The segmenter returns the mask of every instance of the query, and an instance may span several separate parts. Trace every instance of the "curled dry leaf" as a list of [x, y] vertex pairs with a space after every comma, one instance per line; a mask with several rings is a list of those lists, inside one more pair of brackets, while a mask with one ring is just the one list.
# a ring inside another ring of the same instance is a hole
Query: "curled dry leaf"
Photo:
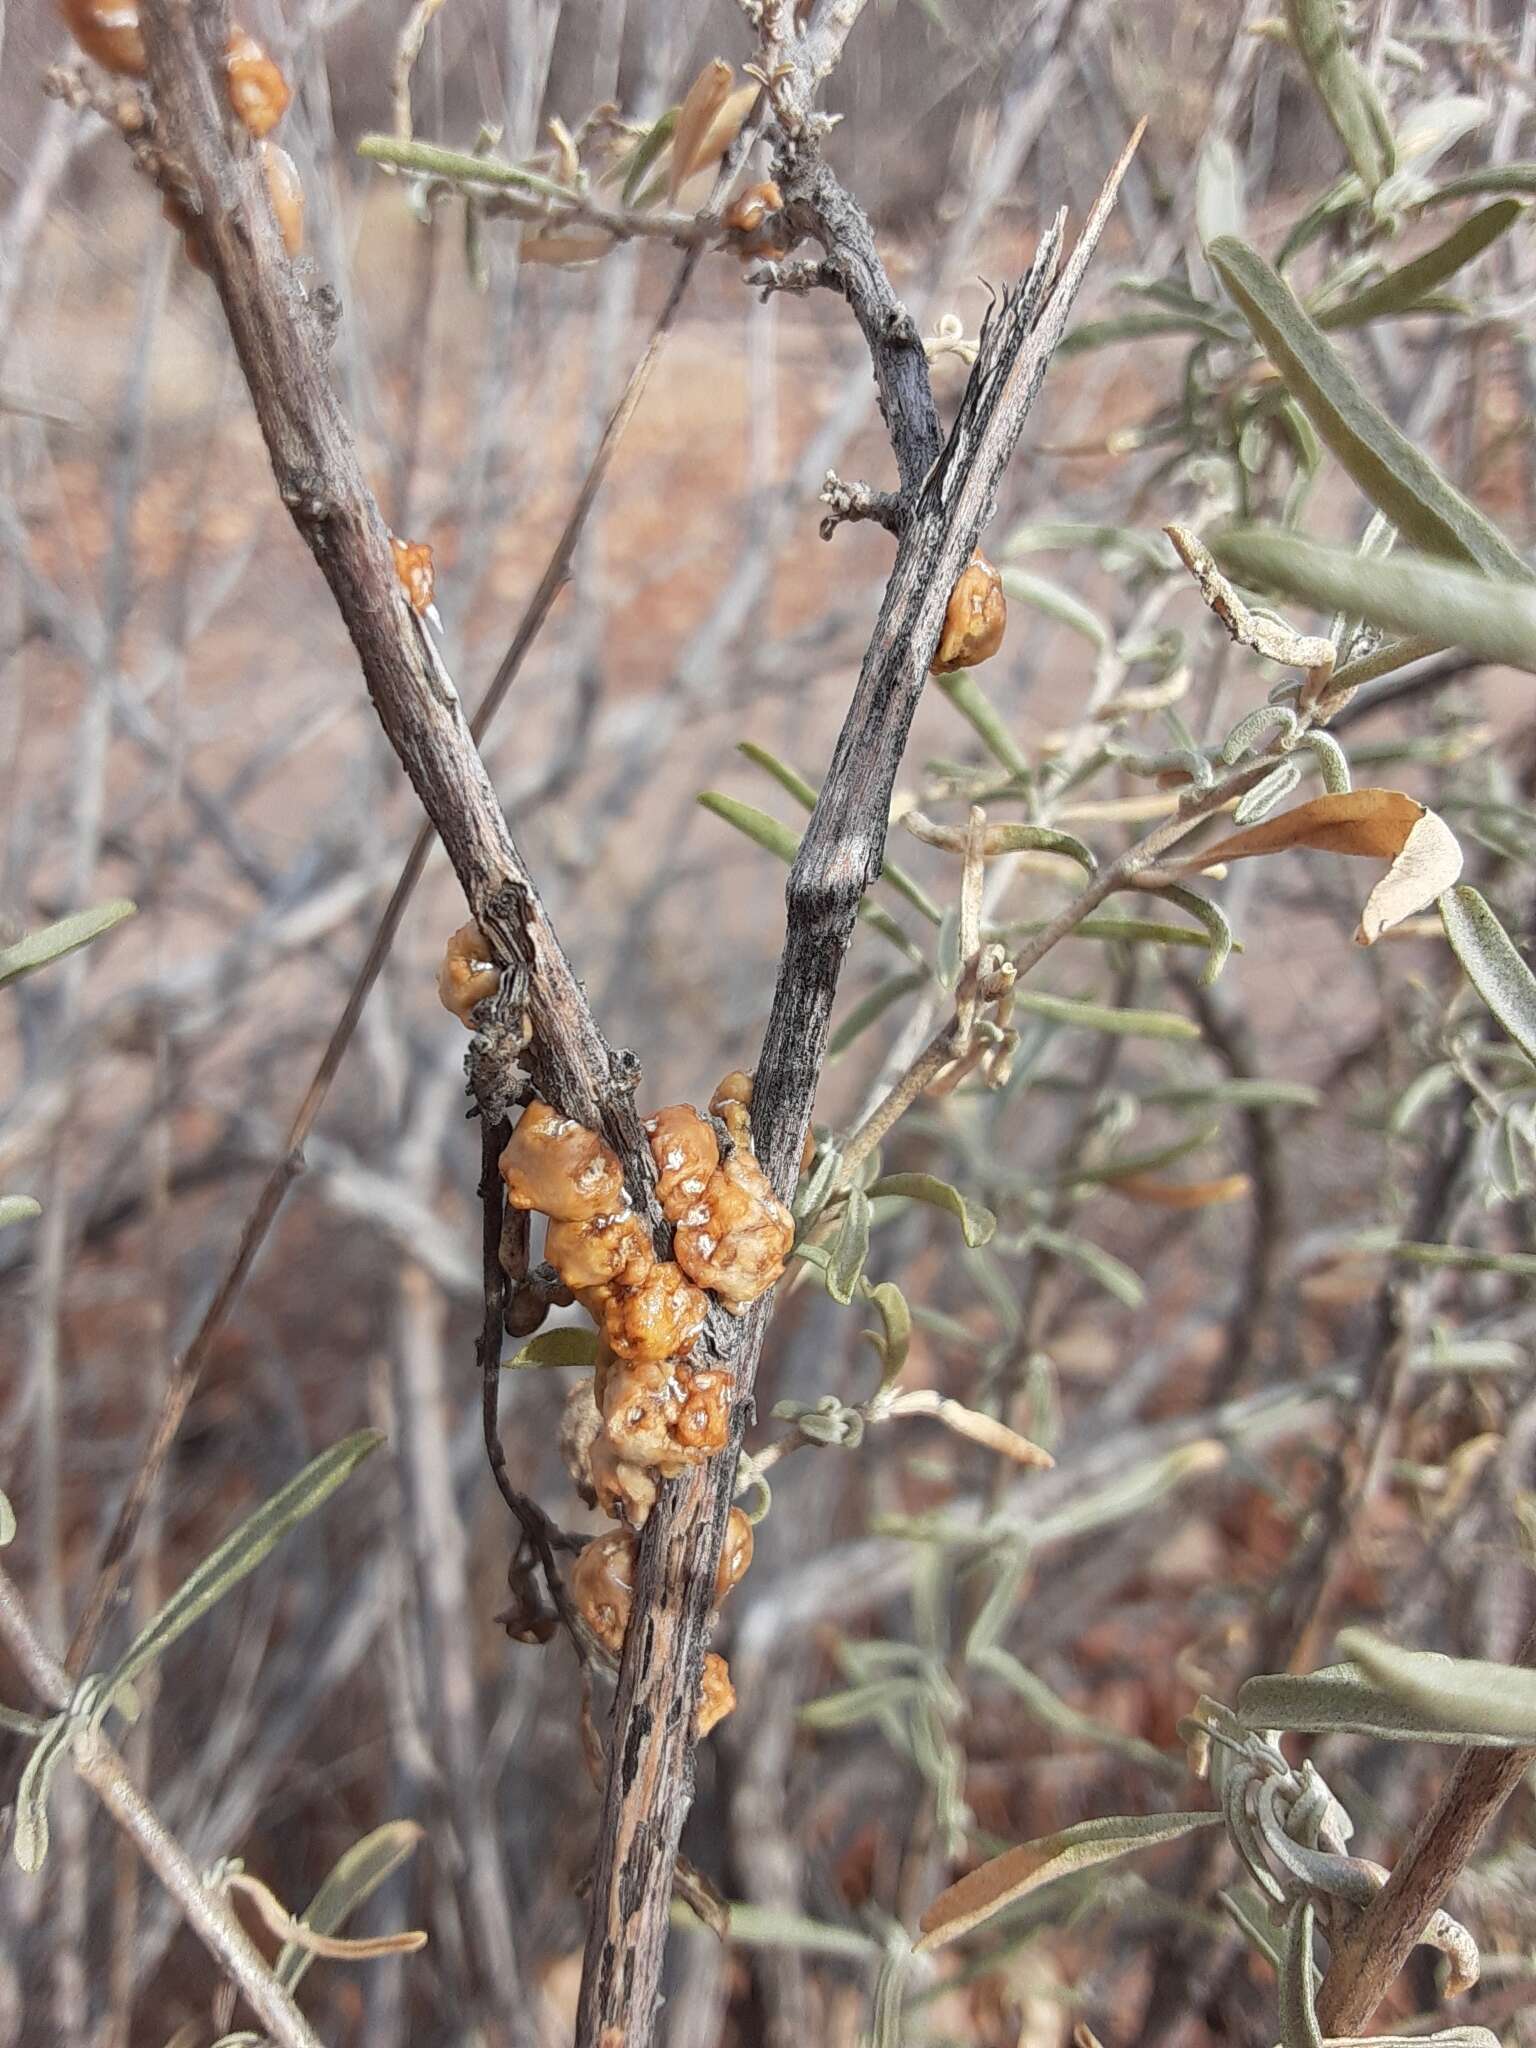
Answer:
[[954, 1432], [1022, 1466], [1040, 1469], [1053, 1469], [1054, 1460], [1048, 1451], [995, 1418], [967, 1407], [930, 1389], [917, 1389], [896, 1395], [890, 1402], [888, 1412], [894, 1415], [929, 1415]]
[[1210, 1812], [1186, 1812], [1087, 1821], [1014, 1848], [986, 1862], [946, 1889], [920, 1918], [919, 1952], [931, 1950], [958, 1938], [1021, 1897], [1053, 1881], [1140, 1850], [1172, 1841], [1198, 1828], [1222, 1824], [1224, 1815]]
[[681, 105], [673, 135], [671, 165], [669, 177], [669, 199], [674, 201], [686, 179], [704, 163], [704, 146], [718, 117], [730, 99], [734, 76], [732, 66], [717, 57], [705, 65], [693, 82]]
[[1356, 934], [1357, 943], [1371, 944], [1390, 928], [1429, 906], [1458, 880], [1462, 864], [1461, 847], [1442, 819], [1413, 797], [1399, 791], [1370, 788], [1322, 796], [1215, 842], [1193, 858], [1192, 867], [1204, 870], [1218, 863], [1300, 848], [1387, 859], [1392, 865], [1368, 896]]
[[616, 246], [614, 237], [604, 234], [536, 234], [524, 233], [519, 244], [519, 255], [522, 262], [558, 267], [572, 267], [597, 262]]
[[1321, 637], [1299, 635], [1278, 619], [1254, 611], [1243, 602], [1199, 537], [1190, 529], [1170, 523], [1163, 529], [1199, 588], [1203, 600], [1236, 642], [1281, 665], [1302, 668], [1308, 673], [1310, 694], [1318, 695], [1332, 676], [1337, 653], [1331, 641]]

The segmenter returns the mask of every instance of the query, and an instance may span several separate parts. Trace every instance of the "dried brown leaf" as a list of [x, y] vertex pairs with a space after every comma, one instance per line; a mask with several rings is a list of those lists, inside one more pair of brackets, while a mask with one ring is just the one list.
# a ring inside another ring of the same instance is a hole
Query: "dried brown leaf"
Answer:
[[520, 258], [525, 263], [559, 266], [586, 264], [598, 261], [615, 247], [614, 238], [605, 234], [557, 234], [551, 233], [529, 234], [524, 233], [519, 246]]
[[1370, 945], [1386, 931], [1431, 904], [1458, 879], [1463, 856], [1454, 835], [1439, 816], [1404, 792], [1370, 788], [1322, 796], [1213, 843], [1190, 864], [1205, 871], [1217, 863], [1300, 848], [1385, 859], [1392, 865], [1369, 895], [1356, 934], [1357, 942]]
[[1250, 1192], [1251, 1182], [1248, 1174], [1240, 1173], [1200, 1181], [1178, 1182], [1165, 1181], [1144, 1173], [1132, 1173], [1106, 1180], [1105, 1185], [1132, 1200], [1172, 1210], [1185, 1211], [1226, 1204], [1243, 1199]]
[[1433, 903], [1458, 880], [1463, 862], [1462, 851], [1452, 831], [1437, 814], [1427, 809], [1411, 828], [1399, 855], [1368, 897], [1355, 935], [1358, 943], [1371, 944], [1387, 930]]
[[[717, 58], [708, 62], [694, 80], [681, 105], [673, 135], [669, 181], [669, 200], [675, 202], [679, 191], [686, 180], [703, 160], [702, 151], [716, 121], [730, 97], [734, 76], [732, 66]], [[757, 96], [755, 86], [750, 95]]]

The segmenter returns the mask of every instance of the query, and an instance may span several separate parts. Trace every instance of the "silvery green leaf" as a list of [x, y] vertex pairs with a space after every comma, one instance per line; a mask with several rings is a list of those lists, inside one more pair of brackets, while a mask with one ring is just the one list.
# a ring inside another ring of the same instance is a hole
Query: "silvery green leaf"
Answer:
[[[755, 844], [774, 855], [788, 865], [792, 865], [799, 849], [801, 834], [756, 807], [719, 792], [705, 790], [696, 798], [700, 806], [732, 826]], [[915, 961], [917, 957], [912, 943], [888, 913], [865, 897], [860, 902], [858, 913], [861, 919]]]
[[559, 1327], [541, 1332], [531, 1338], [513, 1355], [502, 1360], [502, 1370], [512, 1370], [573, 1367], [590, 1369], [597, 1362], [598, 1340], [595, 1329], [573, 1325]]
[[4, 1492], [0, 1490], [0, 1549], [8, 1546], [15, 1538], [17, 1531], [17, 1520], [11, 1502]]
[[826, 1276], [827, 1292], [841, 1305], [849, 1305], [858, 1287], [868, 1253], [871, 1223], [869, 1198], [861, 1188], [853, 1187], [847, 1191], [846, 1203]]
[[1484, 1746], [1513, 1747], [1514, 1741], [1473, 1734], [1469, 1729], [1447, 1727], [1441, 1720], [1379, 1684], [1356, 1663], [1340, 1663], [1305, 1675], [1275, 1674], [1251, 1678], [1239, 1690], [1237, 1708], [1244, 1725], [1255, 1730], [1281, 1729], [1302, 1733], [1351, 1733], [1396, 1740], [1462, 1743], [1475, 1741]]
[[978, 1649], [971, 1658], [974, 1665], [1008, 1686], [1028, 1716], [1054, 1732], [1072, 1740], [1083, 1741], [1126, 1758], [1159, 1776], [1183, 1782], [1188, 1773], [1182, 1755], [1174, 1757], [1141, 1738], [1126, 1734], [1068, 1705], [1040, 1678], [1004, 1648], [995, 1644]]
[[1536, 1063], [1536, 978], [1480, 892], [1462, 883], [1445, 893], [1438, 905], [1448, 939], [1463, 969], [1492, 1015], [1527, 1058]]
[[1523, 1279], [1536, 1279], [1536, 1254], [1490, 1252], [1467, 1247], [1399, 1240], [1389, 1246], [1390, 1254], [1394, 1259], [1420, 1265], [1458, 1270], [1496, 1273]]
[[1145, 1092], [1139, 1099], [1147, 1107], [1195, 1107], [1215, 1105], [1247, 1109], [1284, 1108], [1309, 1109], [1319, 1107], [1323, 1099], [1321, 1092], [1311, 1085], [1275, 1079], [1271, 1080], [1214, 1080], [1200, 1084], [1159, 1087]]
[[1048, 1019], [1055, 1023], [1122, 1036], [1185, 1041], [1196, 1041], [1202, 1036], [1198, 1025], [1180, 1013], [1117, 1007], [1021, 988], [1014, 990], [1014, 1007]]
[[1130, 1308], [1139, 1307], [1145, 1298], [1145, 1289], [1137, 1274], [1120, 1260], [1090, 1240], [1075, 1234], [1040, 1226], [1030, 1233], [1037, 1247], [1073, 1262], [1115, 1299]]
[[894, 1385], [905, 1365], [909, 1350], [912, 1321], [911, 1310], [902, 1292], [893, 1282], [882, 1282], [872, 1286], [865, 1282], [866, 1295], [881, 1317], [882, 1332], [868, 1330], [863, 1334], [876, 1350], [882, 1360], [881, 1392]]
[[622, 201], [626, 208], [633, 205], [648, 171], [671, 139], [680, 109], [672, 106], [660, 116], [636, 145], [628, 158], [624, 173]]
[[296, 1524], [315, 1512], [346, 1479], [357, 1465], [385, 1440], [379, 1431], [363, 1430], [354, 1433], [313, 1460], [275, 1494], [246, 1518], [190, 1575], [134, 1639], [102, 1686], [102, 1697], [108, 1701], [166, 1651], [168, 1647], [264, 1559]]
[[1013, 531], [1003, 549], [1005, 556], [1022, 555], [1039, 551], [1063, 551], [1081, 547], [1092, 548], [1108, 568], [1137, 567], [1162, 570], [1165, 560], [1161, 536], [1141, 529], [1106, 524], [1063, 521], [1037, 521], [1024, 524]]
[[922, 1937], [916, 1945], [920, 1953], [932, 1950], [960, 1937], [1010, 1904], [1046, 1884], [1109, 1861], [1181, 1838], [1200, 1828], [1223, 1824], [1223, 1815], [1210, 1812], [1184, 1812], [1091, 1820], [1016, 1847], [984, 1864], [941, 1893], [920, 1919]]
[[1487, 249], [1501, 235], [1526, 211], [1517, 199], [1505, 198], [1469, 217], [1439, 243], [1352, 296], [1318, 314], [1317, 325], [1324, 330], [1355, 326], [1376, 318], [1400, 314], [1418, 308], [1428, 294]]
[[[767, 749], [753, 742], [742, 741], [738, 745], [738, 753], [769, 775], [789, 794], [807, 810], [813, 809], [818, 793], [815, 787], [794, 768]], [[887, 857], [883, 860], [881, 879], [898, 892], [932, 924], [937, 925], [942, 915], [940, 907], [906, 872]]]
[[940, 985], [947, 991], [953, 991], [958, 983], [962, 965], [959, 947], [959, 907], [952, 907], [944, 913], [938, 932], [935, 961], [935, 972]]
[[1165, 1144], [1134, 1153], [1121, 1153], [1068, 1168], [1061, 1174], [1059, 1184], [1070, 1187], [1109, 1182], [1131, 1175], [1153, 1173], [1206, 1146], [1218, 1135], [1219, 1125], [1212, 1123], [1187, 1132]]
[[1214, 243], [1207, 255], [1289, 390], [1303, 406], [1330, 449], [1372, 503], [1380, 507], [1404, 536], [1432, 552], [1466, 561], [1493, 577], [1529, 582], [1533, 572], [1498, 529], [1466, 499], [1368, 397], [1335, 348], [1306, 314], [1283, 280], [1251, 247], [1231, 237]]
[[1486, 1660], [1453, 1658], [1434, 1653], [1401, 1649], [1360, 1628], [1341, 1631], [1339, 1648], [1391, 1697], [1451, 1737], [1473, 1743], [1536, 1745], [1536, 1671]]
[[[396, 1819], [372, 1831], [343, 1853], [321, 1884], [300, 1920], [314, 1933], [330, 1935], [410, 1857], [425, 1831], [417, 1822]], [[284, 1943], [273, 1967], [277, 1979], [289, 1992], [295, 1988], [314, 1959], [313, 1953], [293, 1943]]]
[[42, 1867], [49, 1845], [48, 1799], [54, 1775], [77, 1731], [71, 1716], [65, 1712], [47, 1723], [33, 1746], [17, 1788], [12, 1846], [15, 1859], [21, 1870], [33, 1875]]
[[1298, 751], [1304, 749], [1312, 754], [1317, 762], [1326, 791], [1331, 794], [1347, 793], [1352, 787], [1351, 773], [1347, 757], [1335, 738], [1320, 729], [1313, 729], [1300, 737]]
[[946, 1210], [959, 1221], [965, 1245], [972, 1249], [986, 1244], [996, 1229], [996, 1217], [985, 1206], [973, 1200], [968, 1201], [956, 1188], [933, 1175], [915, 1172], [884, 1175], [872, 1183], [868, 1191], [871, 1198], [889, 1196], [925, 1203]]
[[1384, 108], [1370, 80], [1350, 48], [1339, 0], [1287, 0], [1286, 16], [1292, 42], [1310, 74], [1316, 92], [1367, 193], [1375, 191], [1395, 166], [1395, 151]]
[[1455, 1066], [1449, 1062], [1437, 1062], [1420, 1073], [1406, 1086], [1392, 1107], [1385, 1128], [1394, 1135], [1401, 1136], [1408, 1134], [1424, 1110], [1454, 1090], [1460, 1080]]
[[34, 1198], [27, 1196], [0, 1196], [0, 1229], [34, 1218], [41, 1214], [41, 1206]]
[[940, 691], [973, 728], [994, 756], [1010, 775], [1028, 784], [1032, 777], [1031, 764], [1009, 732], [970, 669], [963, 669], [934, 679]]
[[1424, 197], [1423, 206], [1428, 207], [1469, 197], [1506, 194], [1525, 199], [1536, 197], [1536, 162], [1489, 164], [1451, 177]]
[[1404, 550], [1380, 561], [1279, 533], [1238, 530], [1217, 537], [1212, 548], [1221, 564], [1248, 585], [1281, 590], [1324, 608], [1347, 610], [1380, 625], [1445, 646], [1460, 645], [1487, 659], [1536, 672], [1536, 592], [1527, 581], [1479, 574], [1436, 557]]
[[1201, 986], [1210, 986], [1220, 974], [1235, 946], [1234, 935], [1225, 914], [1214, 902], [1182, 884], [1169, 884], [1158, 889], [1155, 893], [1178, 905], [1199, 922], [1206, 932], [1207, 958], [1198, 977]]
[[1146, 310], [1130, 312], [1082, 322], [1072, 328], [1057, 352], [1064, 359], [1099, 348], [1135, 341], [1194, 334], [1230, 343], [1232, 337], [1218, 317], [1202, 316], [1191, 311]]
[[1278, 1972], [1281, 1961], [1281, 1947], [1276, 1941], [1267, 1903], [1253, 1890], [1245, 1884], [1217, 1892], [1217, 1901], [1230, 1917], [1251, 1947]]
[[1049, 580], [1008, 566], [1001, 572], [1004, 591], [1008, 599], [1038, 610], [1085, 638], [1100, 651], [1108, 651], [1114, 638], [1107, 625], [1093, 610], [1065, 588]]
[[136, 905], [128, 899], [118, 899], [96, 907], [73, 914], [27, 935], [12, 945], [0, 950], [0, 988], [86, 945], [136, 912]]
[[905, 973], [882, 979], [850, 1010], [829, 1041], [828, 1060], [836, 1060], [894, 1004], [923, 988], [928, 977], [917, 973]]
[[1195, 205], [1196, 228], [1201, 245], [1206, 246], [1222, 235], [1242, 236], [1245, 225], [1244, 173], [1241, 160], [1224, 136], [1212, 133], [1203, 144], [1197, 166]]
[[1315, 2008], [1315, 1980], [1313, 1954], [1313, 1934], [1315, 1911], [1310, 1899], [1304, 1897], [1293, 1903], [1286, 1924], [1286, 1937], [1282, 1950], [1279, 1989], [1281, 2048], [1323, 2048], [1323, 2039]]
[[817, 1730], [828, 1731], [856, 1726], [871, 1720], [885, 1722], [886, 1718], [917, 1698], [921, 1691], [921, 1682], [915, 1678], [887, 1678], [813, 1701], [800, 1708], [797, 1717], [802, 1724]]
[[1525, 1371], [1529, 1365], [1528, 1357], [1519, 1345], [1505, 1340], [1444, 1337], [1438, 1335], [1429, 1343], [1414, 1350], [1409, 1361], [1411, 1370], [1427, 1374], [1463, 1372], [1476, 1373], [1512, 1373]]
[[1233, 813], [1234, 824], [1242, 825], [1259, 821], [1277, 807], [1300, 784], [1301, 766], [1292, 758], [1279, 763], [1238, 802]]

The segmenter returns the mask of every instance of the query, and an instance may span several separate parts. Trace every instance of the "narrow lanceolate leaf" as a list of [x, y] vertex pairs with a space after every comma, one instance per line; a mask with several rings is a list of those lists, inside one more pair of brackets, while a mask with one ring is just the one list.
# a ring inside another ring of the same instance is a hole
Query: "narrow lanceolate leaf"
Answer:
[[661, 151], [672, 138], [680, 109], [672, 108], [662, 114], [636, 146], [628, 161], [622, 189], [622, 200], [625, 207], [632, 204], [644, 178]]
[[[808, 810], [813, 809], [818, 793], [815, 787], [792, 766], [756, 743], [743, 741], [737, 747], [742, 756], [764, 771]], [[937, 927], [942, 917], [942, 910], [914, 879], [886, 857], [882, 862], [881, 879], [902, 896], [928, 921]]]
[[1155, 892], [1185, 910], [1203, 926], [1207, 937], [1208, 955], [1198, 979], [1202, 986], [1210, 986], [1220, 974], [1234, 948], [1234, 936], [1227, 918], [1217, 905], [1189, 888], [1177, 884], [1161, 887]]
[[1416, 1264], [1466, 1271], [1490, 1272], [1523, 1279], [1536, 1278], [1536, 1254], [1481, 1251], [1474, 1248], [1403, 1240], [1389, 1246], [1392, 1258]]
[[878, 982], [854, 1007], [832, 1035], [828, 1047], [828, 1060], [837, 1059], [894, 1004], [923, 987], [928, 977], [914, 972], [892, 976]]
[[1301, 779], [1301, 764], [1292, 758], [1279, 762], [1276, 767], [1240, 799], [1233, 812], [1234, 821], [1240, 825], [1256, 822], [1268, 815], [1298, 786]]
[[136, 905], [128, 899], [118, 899], [69, 916], [29, 934], [10, 946], [0, 950], [0, 988], [84, 946], [136, 912]]
[[1460, 885], [1445, 892], [1438, 905], [1449, 943], [1473, 986], [1501, 1027], [1531, 1060], [1536, 1063], [1536, 979], [1483, 896], [1470, 885]]
[[1242, 236], [1245, 225], [1244, 173], [1240, 158], [1225, 137], [1213, 134], [1204, 142], [1197, 166], [1195, 208], [1197, 233], [1203, 248], [1222, 236]]
[[1322, 104], [1367, 192], [1374, 192], [1394, 166], [1394, 149], [1383, 109], [1368, 78], [1349, 46], [1339, 0], [1287, 0], [1286, 13], [1291, 41], [1306, 66]]
[[[800, 845], [801, 835], [785, 824], [749, 804], [719, 792], [705, 791], [697, 799], [700, 806], [734, 827], [759, 846], [789, 865], [793, 864]], [[866, 895], [860, 902], [858, 915], [872, 928], [879, 931], [910, 958], [916, 958], [915, 948], [896, 922]]]
[[1276, 1674], [1259, 1676], [1246, 1681], [1238, 1693], [1237, 1712], [1246, 1727], [1256, 1730], [1279, 1730], [1307, 1734], [1362, 1734], [1384, 1739], [1457, 1743], [1476, 1741], [1485, 1746], [1519, 1746], [1514, 1739], [1474, 1735], [1470, 1727], [1451, 1727], [1441, 1718], [1408, 1701], [1402, 1694], [1388, 1690], [1356, 1663], [1340, 1663], [1306, 1675]]
[[1111, 646], [1113, 636], [1104, 620], [1070, 591], [1050, 580], [1009, 566], [1002, 571], [1003, 591], [1009, 600], [1030, 606], [1082, 636], [1102, 652]]
[[34, 1218], [42, 1213], [40, 1204], [31, 1196], [0, 1196], [0, 1229]]
[[1315, 1984], [1313, 1954], [1314, 1908], [1310, 1900], [1301, 1896], [1290, 1908], [1279, 1974], [1279, 1993], [1281, 2048], [1325, 2048], [1315, 2008]]
[[17, 1789], [12, 1841], [13, 1854], [20, 1869], [30, 1874], [38, 1872], [46, 1858], [50, 1836], [47, 1806], [52, 1779], [76, 1732], [69, 1715], [61, 1715], [47, 1723], [29, 1755]]
[[1489, 1741], [1526, 1746], [1536, 1744], [1536, 1672], [1486, 1660], [1452, 1658], [1434, 1653], [1404, 1650], [1356, 1627], [1341, 1632], [1339, 1647], [1385, 1691], [1436, 1726], [1474, 1742]]
[[1286, 385], [1355, 483], [1407, 538], [1432, 552], [1468, 561], [1492, 577], [1530, 581], [1533, 573], [1507, 539], [1464, 497], [1367, 396], [1337, 351], [1300, 305], [1284, 281], [1254, 249], [1232, 237], [1212, 244], [1208, 257]]
[[912, 1322], [911, 1309], [900, 1289], [892, 1282], [883, 1282], [872, 1286], [866, 1285], [867, 1296], [881, 1317], [882, 1331], [866, 1330], [863, 1334], [882, 1360], [881, 1391], [893, 1386], [904, 1368], [909, 1351]]
[[1198, 1025], [1178, 1013], [1114, 1007], [1030, 990], [1015, 990], [1014, 1006], [1058, 1023], [1115, 1035], [1186, 1041], [1198, 1040], [1201, 1034]]
[[1490, 165], [1452, 176], [1424, 198], [1423, 205], [1428, 207], [1468, 197], [1504, 194], [1525, 198], [1536, 198], [1536, 163], [1517, 162], [1501, 165]]
[[348, 1477], [354, 1468], [384, 1441], [380, 1432], [365, 1429], [351, 1435], [315, 1459], [236, 1528], [188, 1577], [134, 1640], [104, 1684], [102, 1697], [109, 1700], [161, 1655], [218, 1600], [253, 1570], [297, 1523], [315, 1512]]
[[872, 1183], [867, 1192], [871, 1199], [889, 1196], [922, 1202], [946, 1210], [959, 1221], [963, 1239], [968, 1248], [974, 1249], [987, 1243], [996, 1230], [996, 1217], [984, 1205], [966, 1198], [953, 1186], [929, 1174], [910, 1172], [883, 1176]]
[[1118, 1817], [1088, 1821], [1019, 1846], [986, 1863], [946, 1889], [920, 1919], [922, 1937], [916, 1945], [919, 1952], [933, 1950], [965, 1934], [1017, 1900], [1047, 1884], [1101, 1864], [1181, 1838], [1200, 1828], [1223, 1824], [1223, 1815], [1203, 1811], [1132, 1817]]
[[1279, 533], [1239, 530], [1222, 535], [1213, 545], [1220, 561], [1244, 582], [1359, 615], [1370, 623], [1445, 646], [1460, 645], [1486, 659], [1536, 672], [1536, 591], [1528, 582], [1477, 574], [1433, 556], [1401, 551], [1386, 559], [1372, 559]]
[[536, 1334], [512, 1356], [502, 1361], [503, 1369], [536, 1369], [574, 1367], [589, 1369], [595, 1365], [598, 1353], [598, 1338], [595, 1330], [584, 1326], [564, 1326]]
[[1038, 1227], [1031, 1232], [1032, 1243], [1040, 1249], [1072, 1261], [1109, 1294], [1127, 1307], [1135, 1308], [1145, 1300], [1145, 1288], [1135, 1271], [1102, 1247], [1082, 1236], [1045, 1227]]
[[[329, 1936], [410, 1857], [425, 1830], [415, 1822], [400, 1820], [384, 1824], [347, 1849], [325, 1878], [301, 1918], [304, 1925], [318, 1935]], [[313, 1959], [312, 1952], [289, 1942], [279, 1953], [274, 1969], [278, 1980], [290, 1991], [298, 1984]]]
[[1504, 199], [1471, 216], [1439, 243], [1351, 297], [1317, 314], [1317, 325], [1325, 330], [1356, 326], [1372, 319], [1411, 312], [1425, 297], [1482, 253], [1526, 211], [1518, 200]]
[[9, 1498], [0, 1491], [0, 1548], [4, 1548], [14, 1541], [17, 1531], [17, 1520]]
[[[1073, 835], [1052, 827], [1020, 822], [988, 823], [981, 834], [981, 853], [986, 859], [1023, 851], [1044, 851], [1069, 857], [1091, 874], [1097, 871], [1098, 862], [1091, 849]], [[967, 827], [937, 823], [914, 809], [903, 814], [901, 821], [905, 830], [924, 843], [954, 852], [966, 852], [968, 844]]]
[[854, 1187], [849, 1190], [839, 1230], [826, 1271], [827, 1290], [834, 1300], [845, 1306], [851, 1303], [860, 1281], [869, 1247], [871, 1220], [869, 1198], [861, 1188]]

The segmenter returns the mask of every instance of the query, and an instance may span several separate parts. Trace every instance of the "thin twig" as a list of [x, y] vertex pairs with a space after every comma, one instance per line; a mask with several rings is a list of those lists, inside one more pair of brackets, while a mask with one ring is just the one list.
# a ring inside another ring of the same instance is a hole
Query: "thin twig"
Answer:
[[[92, 1788], [178, 1905], [185, 1919], [257, 2015], [279, 2048], [323, 2048], [321, 2043], [219, 1893], [204, 1886], [198, 1870], [152, 1806], [135, 1788], [123, 1759], [105, 1736], [89, 1731], [76, 1738], [69, 1753], [77, 1774]], [[55, 1711], [67, 1710], [73, 1692], [68, 1672], [51, 1655], [38, 1635], [15, 1583], [0, 1569], [0, 1636], [36, 1692]]]

